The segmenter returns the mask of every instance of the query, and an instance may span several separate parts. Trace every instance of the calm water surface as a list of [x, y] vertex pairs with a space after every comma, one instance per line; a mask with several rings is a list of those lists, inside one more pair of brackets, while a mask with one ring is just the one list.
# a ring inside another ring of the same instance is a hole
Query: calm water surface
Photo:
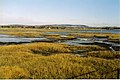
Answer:
[[38, 40], [43, 40], [47, 38], [30, 38], [18, 37], [13, 36], [9, 35], [6, 35], [0, 34], [0, 42], [30, 42]]
[[73, 32], [78, 33], [89, 32], [102, 33], [111, 33], [120, 34], [120, 30], [79, 30], [81, 31], [76, 31], [64, 32], [46, 32], [46, 34], [55, 34], [64, 35], [68, 35], [70, 33], [75, 33]]
[[[41, 38], [42, 37], [38, 38], [29, 38], [21, 37], [17, 37], [9, 35], [6, 35], [0, 34], [0, 42], [30, 42], [38, 40], [43, 40], [47, 39], [43, 37]], [[79, 33], [84, 32], [93, 32], [106, 33], [113, 33], [120, 34], [120, 30], [79, 30], [81, 31], [77, 31], [63, 32], [46, 32], [46, 34], [55, 34], [64, 35], [68, 35], [70, 33], [75, 32]], [[69, 40], [63, 43], [67, 44], [76, 45], [80, 45], [80, 43], [90, 43], [94, 41], [91, 40]]]

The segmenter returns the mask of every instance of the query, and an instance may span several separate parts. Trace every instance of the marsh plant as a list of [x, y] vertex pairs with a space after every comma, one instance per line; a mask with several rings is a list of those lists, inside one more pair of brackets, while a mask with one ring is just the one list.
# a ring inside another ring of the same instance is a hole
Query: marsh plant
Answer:
[[[113, 56], [110, 55], [110, 57], [105, 57], [108, 53], [108, 55], [111, 54], [113, 53], [108, 51], [104, 51], [104, 50], [104, 48], [96, 47], [98, 46], [92, 47], [79, 47], [69, 46], [64, 44], [52, 43], [33, 43], [29, 44], [14, 45], [4, 46], [0, 46], [0, 76], [1, 80], [3, 78], [9, 79], [18, 78], [39, 79], [43, 79], [49, 78], [53, 79], [64, 78], [90, 78], [88, 77], [95, 78], [116, 78], [116, 75], [113, 75], [113, 73], [108, 75], [104, 75], [107, 77], [101, 76], [104, 72], [111, 70], [115, 70], [113, 69], [119, 68], [120, 61], [119, 60], [107, 59], [105, 58], [111, 58], [115, 57], [116, 58], [114, 55], [118, 55], [119, 54], [114, 54]], [[88, 52], [88, 56], [87, 57], [83, 57], [77, 56], [71, 52], [75, 51], [73, 50], [77, 50], [79, 49], [94, 50], [96, 50], [94, 54], [94, 52]], [[82, 75], [82, 74], [87, 73], [92, 71], [96, 71], [94, 73], [87, 75]], [[103, 50], [103, 51], [99, 52], [99, 50]], [[100, 56], [100, 53], [104, 53], [102, 54]], [[104, 54], [105, 52], [106, 54], [106, 55]], [[80, 76], [81, 74], [82, 76]]]

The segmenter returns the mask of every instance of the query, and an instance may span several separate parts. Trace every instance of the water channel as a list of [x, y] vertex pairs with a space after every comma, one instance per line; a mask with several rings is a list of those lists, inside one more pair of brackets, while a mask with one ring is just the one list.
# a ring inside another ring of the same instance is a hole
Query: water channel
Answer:
[[[70, 45], [79, 46], [80, 45], [81, 46], [92, 45], [90, 46], [97, 44], [108, 45], [111, 50], [113, 50], [112, 46], [116, 46], [120, 47], [120, 44], [109, 42], [103, 42], [108, 39], [106, 38], [97, 38], [99, 39], [93, 38], [77, 38], [73, 40], [66, 40], [63, 42], [60, 41], [60, 43], [62, 43]], [[41, 41], [48, 40], [47, 38], [43, 37], [32, 38], [20, 37], [12, 36], [10, 35], [0, 34], [0, 44], [5, 43], [3, 44], [8, 43], [29, 43], [37, 41]], [[118, 30], [101, 30], [103, 31], [99, 30], [84, 30], [80, 31], [77, 31], [78, 32], [87, 32], [85, 31], [90, 32], [94, 32], [92, 31], [97, 32], [103, 32], [101, 33], [106, 32], [120, 34], [120, 31]], [[58, 34], [64, 36], [62, 35], [67, 35], [72, 32], [76, 32], [76, 31], [72, 31], [70, 32], [48, 32], [45, 34]]]

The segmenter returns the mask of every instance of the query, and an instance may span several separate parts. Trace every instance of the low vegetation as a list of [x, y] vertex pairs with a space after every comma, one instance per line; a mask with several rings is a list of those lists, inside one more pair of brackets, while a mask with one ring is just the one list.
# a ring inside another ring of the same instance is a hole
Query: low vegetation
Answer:
[[96, 57], [108, 59], [120, 59], [120, 53], [118, 52], [109, 51], [105, 50], [107, 51], [93, 51], [85, 53], [89, 56], [94, 57]]
[[[95, 78], [105, 78], [102, 74], [103, 73], [107, 71], [112, 70], [119, 68], [120, 61], [118, 60], [110, 60], [94, 57], [95, 56], [81, 57], [77, 56], [72, 53], [75, 50], [81, 49], [92, 50], [104, 50], [104, 48], [96, 47], [98, 46], [92, 47], [83, 47], [83, 48], [79, 46], [80, 47], [69, 46], [64, 44], [52, 43], [33, 43], [29, 44], [14, 45], [4, 46], [0, 46], [0, 78], [22, 78], [42, 79], [43, 78], [90, 78], [88, 77]], [[110, 74], [105, 76], [107, 77], [106, 78], [116, 78], [116, 75]], [[80, 76], [82, 74], [87, 73], [93, 71], [97, 71], [93, 73], [92, 74]], [[45, 53], [48, 53], [46, 56]], [[110, 76], [111, 75], [113, 76]]]
[[50, 29], [41, 29], [27, 28], [0, 28], [0, 34], [7, 34], [16, 36], [25, 37], [38, 37], [46, 35], [43, 33], [50, 32], [63, 32], [68, 30], [64, 30]]
[[[89, 78], [93, 78], [97, 79], [102, 78], [106, 79], [105, 78], [109, 79], [113, 78], [117, 78], [117, 76], [116, 72], [110, 72], [116, 69], [120, 68], [120, 53], [118, 52], [113, 52], [106, 49], [106, 48], [94, 45], [92, 46], [72, 46], [62, 43], [56, 43], [38, 42], [34, 42], [34, 43], [10, 45], [1, 45], [0, 48], [0, 79], [24, 79], [22, 78], [29, 79], [71, 79], [76, 78], [74, 79], [84, 78], [88, 79]], [[48, 29], [40, 29], [18, 28], [0, 28], [0, 34], [7, 34], [24, 37], [33, 37], [44, 36], [48, 38], [59, 39], [57, 40], [64, 39], [71, 39], [79, 36], [80, 37], [84, 37], [103, 36], [109, 36], [110, 39], [118, 39], [119, 41], [119, 35], [115, 34], [106, 33], [102, 34], [98, 33], [72, 33], [70, 34], [66, 37], [61, 37], [61, 35], [57, 34], [44, 34], [47, 32], [63, 32], [66, 30], [58, 30], [52, 29], [54, 30]], [[85, 56], [81, 56], [81, 53], [87, 55]], [[89, 74], [87, 74], [89, 72], [93, 72]]]
[[92, 37], [96, 36], [107, 37], [110, 39], [120, 41], [120, 35], [118, 34], [106, 33], [101, 33], [103, 34], [99, 33], [93, 33], [95, 32], [91, 33], [93, 32], [89, 33], [87, 32], [85, 33], [73, 33], [69, 35], [72, 35], [82, 37]]

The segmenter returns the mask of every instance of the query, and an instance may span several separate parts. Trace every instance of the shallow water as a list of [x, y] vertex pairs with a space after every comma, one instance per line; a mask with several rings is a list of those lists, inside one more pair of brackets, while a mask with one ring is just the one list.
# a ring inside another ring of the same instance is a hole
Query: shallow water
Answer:
[[71, 33], [75, 33], [73, 32], [78, 33], [90, 32], [101, 33], [111, 33], [120, 34], [120, 30], [81, 30], [79, 31], [75, 31], [63, 32], [47, 32], [44, 34], [56, 34], [63, 35], [67, 35]]
[[120, 30], [82, 30], [79, 32], [92, 32], [105, 33], [113, 33], [120, 34]]
[[81, 45], [82, 46], [87, 46], [81, 43], [93, 43], [95, 42], [90, 39], [86, 38], [80, 38], [82, 39], [69, 40], [68, 40], [62, 43], [64, 43], [65, 44], [77, 46]]
[[6, 35], [0, 34], [0, 42], [7, 42], [5, 43], [10, 42], [30, 42], [38, 40], [43, 40], [47, 38], [29, 38], [17, 37], [9, 35]]
[[[63, 42], [59, 42], [61, 43], [70, 45], [79, 46], [84, 46], [88, 45], [86, 46], [91, 45], [89, 46], [96, 45], [93, 43], [98, 42], [100, 44], [106, 45], [110, 45], [109, 47], [113, 48], [111, 46], [120, 46], [120, 44], [110, 43], [112, 42], [108, 42], [98, 41], [100, 40], [95, 41], [94, 38], [76, 38], [78, 39], [71, 40], [67, 40]], [[11, 43], [27, 43], [25, 42], [29, 43], [35, 41], [44, 41], [48, 38], [41, 37], [43, 38], [39, 37], [41, 38], [31, 38], [17, 37], [9, 35], [6, 35], [0, 34], [0, 43], [6, 43], [4, 44]]]
[[0, 35], [0, 39], [2, 38], [6, 38], [15, 37], [13, 36], [1, 34]]

